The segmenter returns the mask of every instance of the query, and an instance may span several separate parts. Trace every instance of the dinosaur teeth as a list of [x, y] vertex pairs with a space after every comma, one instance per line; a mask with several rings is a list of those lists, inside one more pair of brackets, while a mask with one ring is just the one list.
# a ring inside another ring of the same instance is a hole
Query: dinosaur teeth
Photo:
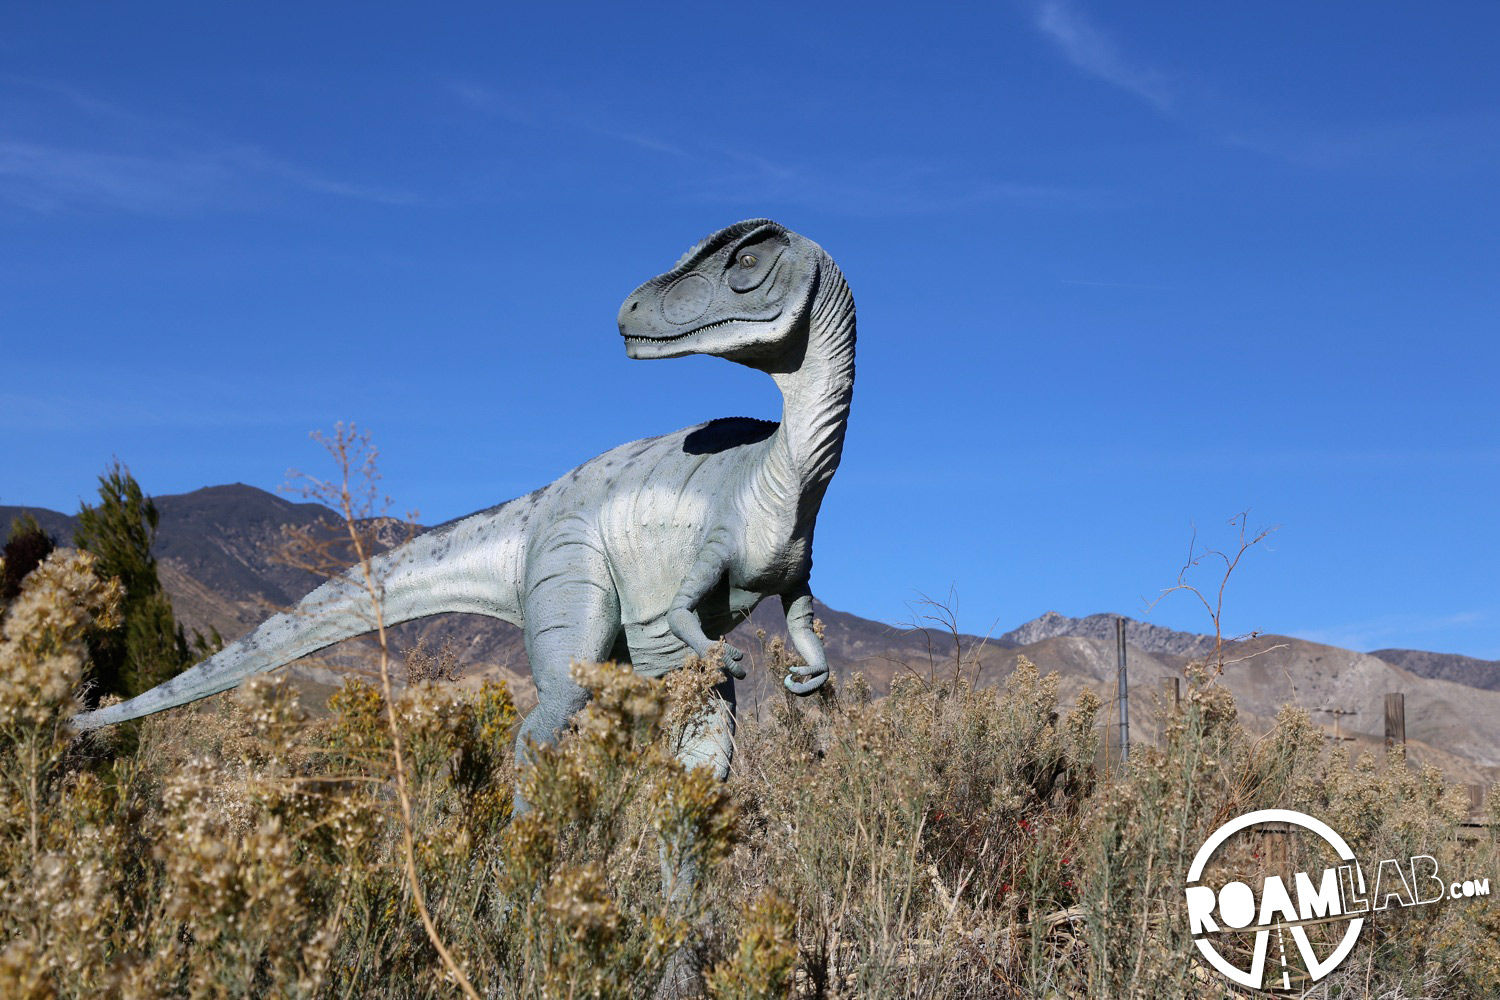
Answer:
[[677, 341], [713, 328], [740, 321], [739, 319], [731, 318], [714, 322], [679, 334], [673, 335], [656, 337], [640, 335], [623, 335], [628, 342], [663, 343]]

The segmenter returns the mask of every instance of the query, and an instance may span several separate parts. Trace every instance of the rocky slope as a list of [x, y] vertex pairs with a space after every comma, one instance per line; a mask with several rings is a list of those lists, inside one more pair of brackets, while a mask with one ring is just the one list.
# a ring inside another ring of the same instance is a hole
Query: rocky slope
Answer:
[[1379, 649], [1370, 654], [1421, 676], [1435, 678], [1490, 690], [1500, 690], [1500, 660], [1484, 660], [1461, 655], [1401, 649]]

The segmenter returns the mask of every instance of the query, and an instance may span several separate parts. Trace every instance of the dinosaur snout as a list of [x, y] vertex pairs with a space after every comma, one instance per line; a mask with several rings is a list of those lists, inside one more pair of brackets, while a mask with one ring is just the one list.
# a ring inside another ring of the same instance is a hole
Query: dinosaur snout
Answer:
[[617, 321], [620, 333], [627, 337], [640, 334], [642, 325], [646, 322], [649, 311], [646, 307], [646, 302], [641, 290], [636, 291], [623, 302], [618, 314]]

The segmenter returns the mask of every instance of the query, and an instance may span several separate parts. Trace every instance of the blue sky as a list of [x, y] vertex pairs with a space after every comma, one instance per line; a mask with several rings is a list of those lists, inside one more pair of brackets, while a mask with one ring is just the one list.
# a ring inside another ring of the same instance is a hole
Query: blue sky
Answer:
[[[819, 522], [814, 589], [831, 606], [899, 622], [917, 595], [954, 596], [961, 627], [1004, 630], [1047, 610], [1132, 613], [1176, 579], [1196, 523], [1200, 545], [1233, 546], [1232, 515], [1279, 530], [1244, 559], [1225, 596], [1225, 631], [1279, 631], [1363, 649], [1397, 645], [1500, 658], [1500, 420], [1496, 420], [1500, 7], [1490, 3], [1204, 5], [1043, 1], [983, 5], [683, 4], [386, 5], [10, 4], [0, 21], [0, 501], [75, 510], [113, 455], [157, 495], [237, 480], [274, 490], [291, 467], [325, 469], [307, 432], [349, 419], [373, 431], [395, 505], [433, 523], [522, 494], [615, 444], [728, 414], [777, 415], [770, 380], [716, 359], [628, 362], [613, 323], [621, 299], [707, 232], [742, 218], [767, 215], [820, 242], [847, 272], [860, 313], [858, 380], [847, 449]], [[1211, 627], [1201, 607], [1180, 593], [1155, 606], [1147, 620], [1200, 631]]]

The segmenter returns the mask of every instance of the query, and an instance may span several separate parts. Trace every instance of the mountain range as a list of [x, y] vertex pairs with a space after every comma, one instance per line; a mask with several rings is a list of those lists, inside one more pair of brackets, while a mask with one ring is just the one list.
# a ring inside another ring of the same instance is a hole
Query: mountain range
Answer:
[[[1363, 750], [1383, 747], [1385, 693], [1404, 693], [1410, 756], [1437, 764], [1454, 780], [1488, 785], [1500, 777], [1500, 663], [1451, 654], [1393, 649], [1364, 653], [1268, 633], [1227, 643], [1222, 652], [1227, 664], [1221, 682], [1235, 695], [1242, 720], [1254, 730], [1265, 730], [1283, 704], [1296, 703], [1314, 713], [1313, 718]], [[254, 627], [272, 611], [290, 606], [320, 582], [319, 575], [283, 562], [289, 528], [336, 537], [341, 525], [334, 513], [317, 503], [298, 503], [241, 483], [156, 498], [160, 519], [155, 549], [161, 578], [184, 625], [231, 639]], [[962, 633], [941, 606], [915, 607], [914, 622], [890, 626], [818, 604], [834, 677], [845, 681], [857, 670], [876, 694], [887, 690], [897, 673], [950, 677], [956, 670], [982, 683], [1001, 682], [1021, 654], [1060, 677], [1063, 702], [1068, 705], [1087, 686], [1103, 697], [1116, 718], [1116, 614], [1096, 614], [1074, 619], [1052, 610], [1001, 635], [986, 638]], [[523, 700], [532, 692], [520, 631], [508, 624], [472, 615], [443, 615], [394, 629], [394, 646], [401, 651], [424, 641], [430, 650], [447, 644], [461, 668], [461, 684], [487, 677], [504, 677]], [[1130, 739], [1155, 739], [1167, 685], [1180, 681], [1189, 662], [1213, 655], [1214, 636], [1182, 632], [1126, 618]], [[311, 698], [323, 697], [348, 674], [372, 671], [371, 642], [356, 639], [289, 669]], [[767, 601], [729, 638], [760, 662], [763, 640], [784, 631], [778, 602]], [[71, 540], [76, 517], [46, 509], [0, 506], [0, 530], [24, 510], [65, 545]], [[752, 712], [782, 696], [769, 672], [756, 667], [739, 687], [741, 706]]]

